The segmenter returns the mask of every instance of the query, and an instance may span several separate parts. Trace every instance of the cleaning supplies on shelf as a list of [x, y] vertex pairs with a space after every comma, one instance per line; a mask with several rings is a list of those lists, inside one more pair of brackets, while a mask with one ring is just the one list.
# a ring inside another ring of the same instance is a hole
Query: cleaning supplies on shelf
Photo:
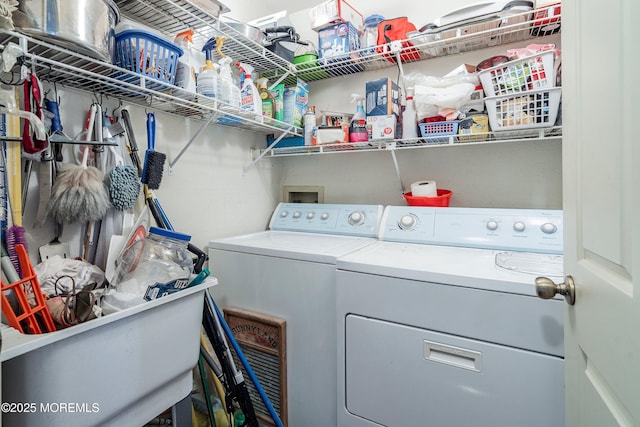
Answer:
[[216, 42], [215, 38], [210, 38], [204, 45], [202, 49], [206, 56], [205, 64], [198, 75], [197, 82], [197, 93], [200, 95], [212, 98], [216, 98], [218, 91], [218, 74], [215, 68], [215, 66], [212, 60], [212, 51], [216, 46]]
[[218, 61], [219, 66], [218, 87], [218, 100], [235, 107], [240, 107], [240, 89], [233, 80], [231, 69], [231, 65], [232, 61], [231, 58], [225, 56]]
[[352, 102], [356, 102], [356, 111], [350, 123], [349, 130], [349, 142], [363, 142], [368, 141], [368, 135], [366, 121], [366, 117], [364, 109], [365, 98], [360, 95], [354, 94], [352, 96]]
[[313, 106], [308, 106], [306, 111], [303, 117], [304, 133], [304, 145], [307, 146], [316, 145], [317, 119], [316, 120], [315, 107]]
[[[195, 93], [196, 89], [197, 70], [201, 67], [198, 60], [197, 51], [194, 46], [193, 39], [194, 30], [188, 29], [177, 34], [173, 42], [183, 50], [183, 55], [179, 57], [176, 72], [175, 85], [183, 89], [188, 92]], [[192, 96], [181, 91], [176, 91], [175, 95], [182, 98], [191, 99]]]
[[240, 67], [240, 71], [244, 73], [244, 78], [240, 92], [241, 94], [241, 100], [240, 105], [242, 109], [253, 111], [257, 115], [262, 115], [262, 103], [259, 97], [258, 90], [252, 79], [253, 67], [244, 63], [239, 62], [235, 64]]
[[413, 99], [413, 88], [406, 88], [406, 95], [405, 104], [402, 115], [402, 138], [407, 139], [416, 138], [418, 137], [417, 130], [417, 117]]
[[262, 77], [258, 79], [257, 78], [256, 83], [259, 95], [262, 105], [262, 115], [271, 118], [275, 118], [275, 112], [276, 108], [275, 104], [275, 100], [273, 96], [268, 89], [268, 78]]

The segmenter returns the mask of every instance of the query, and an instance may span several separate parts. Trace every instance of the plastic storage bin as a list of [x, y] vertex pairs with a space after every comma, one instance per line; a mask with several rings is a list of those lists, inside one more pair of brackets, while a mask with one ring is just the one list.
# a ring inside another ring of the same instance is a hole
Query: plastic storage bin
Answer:
[[[420, 123], [419, 127], [422, 138], [426, 138], [423, 142], [430, 143], [446, 143], [450, 142], [450, 136], [458, 133], [459, 121], [438, 121], [434, 122]], [[453, 140], [455, 143], [455, 138]]]
[[[138, 30], [126, 30], [116, 34], [115, 45], [114, 64], [119, 67], [136, 73], [168, 85], [173, 85], [175, 82], [178, 59], [183, 53], [182, 49], [176, 45], [149, 32]], [[126, 73], [117, 73], [116, 78], [130, 83], [139, 84], [139, 80]], [[164, 90], [163, 85], [152, 85], [154, 89]]]
[[[491, 129], [497, 137], [506, 138], [516, 138], [522, 136], [527, 136], [537, 133], [537, 129], [554, 126], [558, 114], [561, 97], [561, 87], [531, 91], [515, 95], [505, 95], [485, 98], [485, 102]], [[523, 132], [523, 130], [531, 130], [531, 132]]]
[[546, 51], [541, 53], [501, 64], [479, 72], [478, 77], [487, 97], [505, 95], [539, 89], [554, 87], [555, 83], [554, 51]]

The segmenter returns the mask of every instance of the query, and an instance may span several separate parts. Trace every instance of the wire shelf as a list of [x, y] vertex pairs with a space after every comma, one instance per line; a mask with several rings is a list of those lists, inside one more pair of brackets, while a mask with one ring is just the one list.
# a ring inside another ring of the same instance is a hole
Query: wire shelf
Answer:
[[429, 137], [395, 140], [377, 140], [365, 142], [325, 144], [313, 146], [306, 146], [275, 148], [268, 150], [258, 150], [270, 157], [276, 157], [310, 155], [344, 153], [374, 152], [441, 147], [464, 146], [538, 140], [551, 141], [561, 139], [562, 135], [562, 126], [555, 126], [541, 129], [528, 129], [509, 132], [508, 138], [493, 132], [482, 133]]

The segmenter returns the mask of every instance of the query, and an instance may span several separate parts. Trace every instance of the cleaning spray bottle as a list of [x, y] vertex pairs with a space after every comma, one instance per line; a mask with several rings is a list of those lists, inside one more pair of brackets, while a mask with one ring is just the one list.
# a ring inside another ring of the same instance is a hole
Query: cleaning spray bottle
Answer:
[[256, 114], [262, 116], [262, 103], [258, 93], [258, 90], [252, 79], [253, 67], [239, 62], [235, 64], [239, 67], [241, 72], [244, 73], [244, 79], [240, 91], [240, 107], [243, 109], [252, 111]]
[[[178, 60], [176, 75], [175, 85], [189, 92], [196, 93], [196, 75], [197, 71], [200, 67], [197, 60], [197, 52], [194, 52], [195, 49], [192, 38], [195, 31], [188, 29], [177, 34], [174, 41], [183, 51], [183, 55]], [[183, 98], [193, 98], [181, 91], [177, 91], [177, 96]]]
[[354, 94], [352, 96], [352, 102], [356, 102], [356, 111], [350, 123], [349, 130], [349, 142], [364, 142], [368, 141], [366, 117], [364, 109], [365, 98], [360, 95]]
[[212, 60], [212, 51], [216, 46], [215, 38], [210, 38], [205, 44], [201, 50], [205, 53], [206, 59], [205, 64], [198, 75], [197, 84], [197, 92], [198, 94], [212, 98], [216, 98], [217, 94], [218, 80], [218, 75]]
[[227, 37], [219, 36], [215, 36], [214, 38], [216, 42], [215, 48], [220, 58], [218, 62], [219, 69], [218, 82], [218, 100], [235, 107], [240, 107], [240, 88], [234, 81], [231, 69], [232, 60], [222, 50]]
[[240, 89], [234, 82], [231, 70], [231, 65], [232, 61], [231, 58], [225, 56], [218, 61], [219, 66], [218, 95], [219, 101], [223, 102], [235, 107], [240, 107]]
[[414, 88], [406, 88], [406, 97], [404, 109], [402, 115], [402, 138], [407, 139], [412, 139], [418, 137], [417, 128], [417, 119], [415, 107], [413, 98], [414, 92]]

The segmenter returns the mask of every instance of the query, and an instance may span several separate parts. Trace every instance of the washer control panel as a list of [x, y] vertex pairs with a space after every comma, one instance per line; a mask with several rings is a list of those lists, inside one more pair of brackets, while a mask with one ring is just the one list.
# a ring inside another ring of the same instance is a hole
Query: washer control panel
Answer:
[[378, 237], [382, 240], [424, 244], [433, 244], [479, 248], [562, 254], [563, 250], [563, 219], [561, 210], [509, 209], [475, 208], [451, 208], [400, 206], [388, 206], [384, 212]]
[[323, 204], [293, 203], [280, 203], [275, 210], [270, 222], [269, 228], [273, 230], [293, 231], [330, 234], [339, 234], [366, 237], [376, 237], [384, 209], [382, 205]]

